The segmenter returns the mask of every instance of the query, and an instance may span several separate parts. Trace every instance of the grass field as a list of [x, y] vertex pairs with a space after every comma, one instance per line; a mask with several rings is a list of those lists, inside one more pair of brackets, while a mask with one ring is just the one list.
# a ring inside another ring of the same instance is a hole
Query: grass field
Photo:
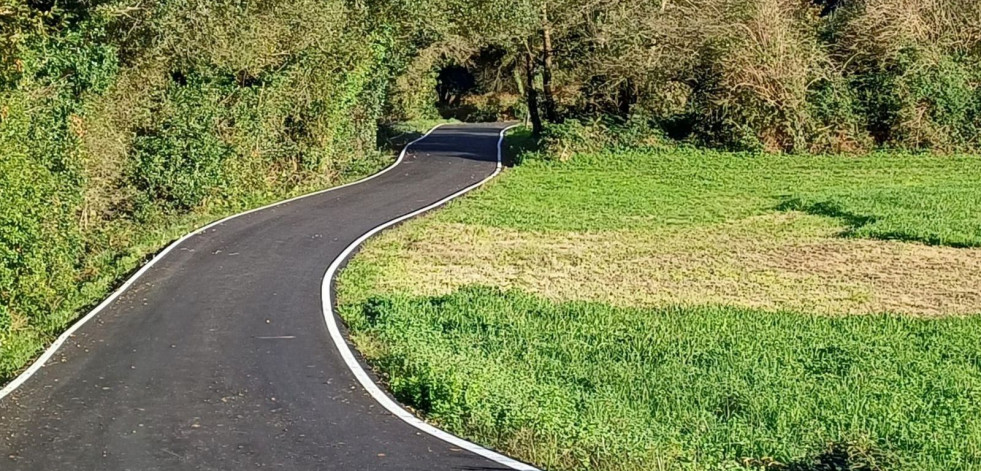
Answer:
[[864, 157], [742, 155], [680, 149], [578, 155], [566, 164], [531, 157], [489, 186], [439, 212], [371, 240], [338, 281], [342, 312], [361, 350], [386, 377], [394, 394], [437, 425], [554, 470], [599, 469], [964, 470], [981, 468], [981, 323], [981, 256], [981, 169], [977, 158], [878, 154]]

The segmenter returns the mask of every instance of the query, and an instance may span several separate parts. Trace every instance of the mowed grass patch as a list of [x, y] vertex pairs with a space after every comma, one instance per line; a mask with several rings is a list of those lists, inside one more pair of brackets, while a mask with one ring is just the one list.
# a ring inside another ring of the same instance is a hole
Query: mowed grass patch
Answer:
[[861, 157], [734, 154], [681, 148], [575, 156], [568, 164], [533, 158], [510, 170], [475, 196], [451, 204], [447, 210], [402, 227], [367, 244], [360, 257], [367, 264], [379, 265], [375, 289], [417, 295], [442, 295], [472, 283], [518, 289], [556, 300], [591, 300], [626, 306], [656, 307], [711, 304], [823, 314], [899, 313], [921, 315], [963, 315], [981, 312], [981, 249], [975, 247], [981, 238], [981, 166], [978, 158], [880, 154]]
[[429, 220], [404, 226], [369, 242], [350, 270], [372, 269], [377, 275], [371, 285], [379, 292], [427, 296], [443, 295], [472, 284], [518, 289], [556, 301], [579, 300], [629, 307], [725, 305], [756, 309], [787, 310], [810, 314], [842, 315], [890, 312], [923, 316], [968, 315], [981, 312], [981, 248], [964, 249], [903, 242], [836, 237], [844, 229], [832, 219], [795, 212], [765, 214], [731, 222], [686, 229], [675, 228], [656, 231], [625, 230], [585, 232], [527, 231]]
[[520, 292], [472, 286], [442, 297], [378, 295], [341, 310], [372, 363], [381, 368], [394, 395], [445, 428], [553, 470], [683, 470], [754, 469], [799, 470], [972, 470], [981, 465], [981, 317], [959, 317], [931, 320], [886, 315], [832, 317], [720, 307], [635, 309], [580, 302], [557, 303]]

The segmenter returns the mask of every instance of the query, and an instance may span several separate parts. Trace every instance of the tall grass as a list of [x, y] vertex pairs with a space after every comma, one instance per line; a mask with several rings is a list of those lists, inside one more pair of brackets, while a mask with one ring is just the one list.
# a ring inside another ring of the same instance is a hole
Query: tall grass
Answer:
[[341, 311], [370, 359], [384, 374], [393, 395], [443, 427], [554, 470], [718, 470], [722, 469], [825, 470], [971, 470], [981, 466], [981, 429], [978, 318], [919, 319], [887, 316], [829, 318], [721, 307], [677, 308], [654, 310], [624, 309], [589, 303], [556, 303], [525, 294], [473, 287], [437, 298], [376, 295]]

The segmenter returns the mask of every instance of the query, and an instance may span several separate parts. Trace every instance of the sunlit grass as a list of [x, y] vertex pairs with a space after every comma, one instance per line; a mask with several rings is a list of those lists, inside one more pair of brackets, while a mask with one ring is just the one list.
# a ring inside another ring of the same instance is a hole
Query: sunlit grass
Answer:
[[646, 151], [609, 152], [578, 156], [566, 163], [529, 158], [478, 196], [453, 205], [438, 217], [444, 221], [533, 230], [592, 231], [630, 228], [656, 230], [668, 227], [704, 225], [782, 210], [801, 210], [838, 219], [850, 227], [849, 235], [873, 238], [912, 240], [940, 245], [981, 246], [981, 158], [973, 156], [894, 155], [883, 153], [860, 157], [739, 154], [680, 148]]
[[981, 318], [950, 318], [930, 321], [894, 316], [822, 317], [718, 307], [641, 310], [586, 303], [556, 303], [522, 293], [470, 287], [444, 297], [377, 296], [343, 311], [358, 340], [373, 339], [369, 357], [387, 376], [391, 391], [402, 401], [425, 412], [433, 422], [551, 469], [639, 470], [644, 469], [732, 469], [750, 463], [774, 465], [772, 469], [819, 470], [843, 469], [968, 470], [981, 466]]

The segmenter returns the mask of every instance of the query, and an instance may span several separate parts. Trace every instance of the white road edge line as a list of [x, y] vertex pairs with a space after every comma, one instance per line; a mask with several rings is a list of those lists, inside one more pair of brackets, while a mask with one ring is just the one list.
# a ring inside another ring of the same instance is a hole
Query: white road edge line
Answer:
[[156, 255], [107, 298], [85, 316], [77, 321], [67, 330], [56, 339], [51, 345], [31, 366], [0, 390], [0, 401], [12, 393], [41, 369], [46, 363], [75, 332], [97, 315], [108, 306], [158, 262], [175, 248], [192, 237], [236, 218], [260, 211], [289, 203], [298, 200], [337, 190], [374, 179], [390, 171], [399, 165], [404, 159], [409, 148], [414, 144], [426, 138], [445, 124], [438, 124], [421, 137], [405, 146], [394, 163], [379, 172], [356, 181], [292, 198], [243, 212], [218, 220], [185, 235], [172, 243]]
[[403, 421], [419, 430], [453, 445], [513, 469], [521, 471], [539, 471], [537, 468], [497, 453], [432, 426], [404, 409], [377, 386], [355, 357], [339, 328], [333, 308], [333, 294], [331, 288], [334, 276], [341, 266], [364, 241], [381, 231], [418, 215], [436, 208], [483, 185], [498, 175], [502, 169], [502, 147], [506, 132], [517, 126], [509, 126], [501, 131], [497, 146], [497, 167], [493, 174], [479, 182], [428, 206], [384, 223], [367, 232], [350, 245], [332, 262], [323, 279], [322, 286], [323, 314], [330, 334], [338, 350], [348, 367], [354, 374], [364, 389], [384, 408]]

